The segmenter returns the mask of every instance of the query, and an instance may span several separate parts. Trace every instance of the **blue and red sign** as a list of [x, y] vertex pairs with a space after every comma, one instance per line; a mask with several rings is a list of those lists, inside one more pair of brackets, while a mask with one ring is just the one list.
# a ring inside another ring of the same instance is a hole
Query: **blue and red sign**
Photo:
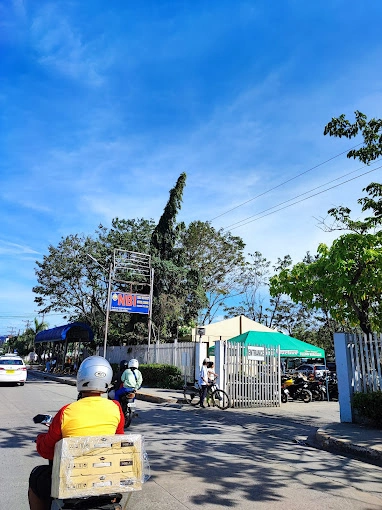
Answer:
[[149, 314], [150, 306], [150, 296], [148, 295], [137, 294], [121, 292], [111, 292], [110, 311], [133, 313]]

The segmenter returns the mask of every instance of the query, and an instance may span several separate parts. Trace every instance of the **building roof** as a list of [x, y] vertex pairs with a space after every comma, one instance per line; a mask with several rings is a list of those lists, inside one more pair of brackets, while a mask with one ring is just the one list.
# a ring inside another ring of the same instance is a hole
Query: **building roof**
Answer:
[[[240, 334], [250, 331], [271, 332], [275, 332], [275, 330], [241, 315], [206, 325], [201, 326], [199, 327], [204, 329], [204, 334], [202, 337], [202, 341], [211, 343], [217, 340], [226, 340]], [[193, 328], [192, 335], [193, 339], [199, 339], [198, 328]]]

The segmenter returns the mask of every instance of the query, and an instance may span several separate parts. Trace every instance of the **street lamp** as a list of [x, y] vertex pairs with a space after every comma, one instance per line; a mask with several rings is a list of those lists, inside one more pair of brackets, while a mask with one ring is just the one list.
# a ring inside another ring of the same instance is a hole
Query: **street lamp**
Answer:
[[105, 267], [101, 264], [100, 263], [97, 259], [88, 253], [86, 253], [87, 256], [98, 265], [105, 271], [107, 271]]

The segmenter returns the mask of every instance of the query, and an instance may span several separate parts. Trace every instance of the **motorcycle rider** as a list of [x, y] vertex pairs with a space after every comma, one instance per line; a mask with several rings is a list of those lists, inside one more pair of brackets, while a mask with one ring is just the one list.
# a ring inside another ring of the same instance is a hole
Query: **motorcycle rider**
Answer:
[[77, 373], [77, 390], [82, 393], [82, 398], [62, 407], [54, 417], [47, 433], [42, 433], [37, 436], [37, 451], [42, 457], [49, 460], [49, 465], [37, 466], [32, 470], [29, 481], [28, 499], [31, 510], [49, 510], [51, 503], [51, 483], [52, 465], [55, 444], [63, 438], [77, 436], [90, 436], [124, 434], [124, 416], [120, 404], [115, 401], [102, 398], [102, 393], [106, 392], [111, 382], [113, 373], [109, 362], [101, 356], [90, 356], [83, 361]]
[[122, 373], [121, 378], [121, 387], [115, 391], [115, 398], [120, 402], [121, 397], [126, 393], [130, 393], [140, 389], [142, 385], [143, 379], [142, 375], [139, 369], [139, 363], [137, 359], [131, 359], [128, 363], [126, 370]]
[[119, 365], [119, 369], [117, 373], [115, 375], [112, 381], [112, 388], [108, 393], [108, 398], [111, 399], [115, 399], [115, 393], [118, 389], [122, 387], [123, 382], [122, 384], [121, 378], [123, 373], [128, 367], [128, 360], [122, 360]]

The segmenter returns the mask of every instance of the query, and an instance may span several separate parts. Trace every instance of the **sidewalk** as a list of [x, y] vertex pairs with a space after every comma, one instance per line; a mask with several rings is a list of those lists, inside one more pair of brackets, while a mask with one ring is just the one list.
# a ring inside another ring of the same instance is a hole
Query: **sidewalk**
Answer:
[[[341, 423], [333, 423], [317, 430], [315, 436], [312, 446], [325, 450], [341, 454], [349, 454], [359, 459], [382, 467], [382, 430], [374, 429], [355, 424]], [[137, 394], [137, 399], [154, 403], [163, 404], [184, 404], [183, 391], [154, 388], [141, 388]], [[52, 380], [65, 384], [76, 386], [76, 377], [67, 375], [63, 376], [47, 373], [35, 370], [28, 370], [29, 373], [34, 376]]]

